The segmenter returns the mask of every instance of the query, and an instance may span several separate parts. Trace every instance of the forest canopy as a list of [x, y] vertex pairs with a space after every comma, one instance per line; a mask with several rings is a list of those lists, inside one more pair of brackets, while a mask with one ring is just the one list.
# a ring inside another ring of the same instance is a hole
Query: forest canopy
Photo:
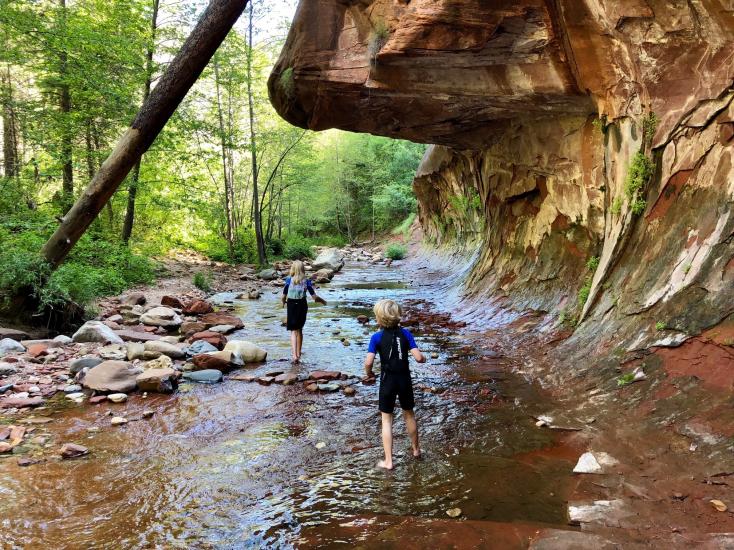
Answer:
[[411, 183], [425, 146], [378, 137], [333, 131], [318, 134], [293, 127], [278, 117], [268, 101], [266, 82], [287, 32], [293, 2], [255, 2], [250, 5], [172, 119], [65, 262], [52, 276], [39, 254], [40, 248], [104, 161], [196, 21], [206, 4], [196, 0], [0, 0], [0, 101], [2, 136], [0, 179], [0, 293], [8, 296], [21, 287], [32, 287], [44, 305], [53, 306], [69, 300], [83, 304], [154, 277], [154, 264], [149, 260], [176, 248], [193, 249], [219, 261], [260, 263], [256, 235], [259, 221], [266, 260], [309, 255], [311, 245], [340, 245], [410, 225], [416, 208]]

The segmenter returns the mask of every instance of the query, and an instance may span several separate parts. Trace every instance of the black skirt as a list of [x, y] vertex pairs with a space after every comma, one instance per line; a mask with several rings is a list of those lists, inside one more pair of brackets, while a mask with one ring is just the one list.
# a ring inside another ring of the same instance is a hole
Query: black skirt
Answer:
[[296, 330], [302, 330], [305, 324], [308, 310], [308, 304], [306, 298], [301, 299], [287, 299], [287, 330], [291, 331]]

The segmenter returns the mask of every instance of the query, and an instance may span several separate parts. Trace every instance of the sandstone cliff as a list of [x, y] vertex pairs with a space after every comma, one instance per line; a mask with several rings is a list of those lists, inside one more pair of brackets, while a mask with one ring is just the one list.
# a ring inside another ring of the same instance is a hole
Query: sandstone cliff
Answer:
[[475, 252], [466, 288], [507, 311], [540, 310], [557, 326], [578, 323], [570, 344], [592, 344], [594, 351], [676, 345], [694, 336], [700, 345], [731, 344], [722, 334], [707, 332], [734, 312], [734, 218], [731, 211], [734, 198], [734, 7], [730, 1], [570, 0], [509, 2], [497, 0], [302, 0], [288, 39], [270, 81], [271, 99], [281, 115], [296, 125], [317, 130], [333, 127], [433, 143], [414, 181], [427, 242], [449, 252]]

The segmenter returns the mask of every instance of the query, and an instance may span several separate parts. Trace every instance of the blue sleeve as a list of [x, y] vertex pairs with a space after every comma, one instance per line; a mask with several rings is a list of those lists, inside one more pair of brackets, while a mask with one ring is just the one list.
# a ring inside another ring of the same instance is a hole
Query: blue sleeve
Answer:
[[370, 340], [368, 347], [368, 353], [377, 353], [379, 345], [380, 345], [382, 332], [377, 333], [373, 334]]
[[313, 296], [315, 295], [315, 291], [313, 287], [311, 279], [307, 279], [306, 282], [306, 286], [309, 293]]
[[403, 333], [407, 339], [409, 344], [409, 350], [415, 349], [418, 348], [418, 347], [414, 338], [414, 337], [410, 331], [404, 328], [402, 328]]
[[287, 277], [285, 281], [285, 284], [283, 290], [283, 295], [287, 295], [289, 286], [291, 282], [291, 277]]

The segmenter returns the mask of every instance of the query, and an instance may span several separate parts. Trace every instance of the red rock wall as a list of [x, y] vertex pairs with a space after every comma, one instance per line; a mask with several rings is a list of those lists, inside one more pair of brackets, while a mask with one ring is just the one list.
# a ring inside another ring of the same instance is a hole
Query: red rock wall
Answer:
[[[295, 124], [317, 130], [333, 127], [433, 143], [414, 181], [427, 242], [449, 250], [480, 250], [467, 284], [469, 289], [501, 300], [505, 306], [576, 315], [583, 320], [575, 339], [595, 332], [597, 343], [600, 329], [631, 348], [665, 338], [675, 341], [714, 325], [734, 311], [734, 293], [731, 289], [734, 179], [733, 155], [734, 8], [726, 1], [667, 2], [651, 0], [570, 0], [509, 2], [482, 0], [302, 0], [287, 42], [270, 81], [271, 100], [282, 115]], [[631, 199], [624, 192], [632, 158], [640, 150], [655, 166], [650, 183]], [[577, 304], [581, 288], [590, 295], [583, 308]], [[641, 212], [633, 213], [630, 204], [646, 200]], [[600, 259], [595, 270], [586, 268], [591, 257]], [[656, 331], [656, 322], [672, 329]]]

